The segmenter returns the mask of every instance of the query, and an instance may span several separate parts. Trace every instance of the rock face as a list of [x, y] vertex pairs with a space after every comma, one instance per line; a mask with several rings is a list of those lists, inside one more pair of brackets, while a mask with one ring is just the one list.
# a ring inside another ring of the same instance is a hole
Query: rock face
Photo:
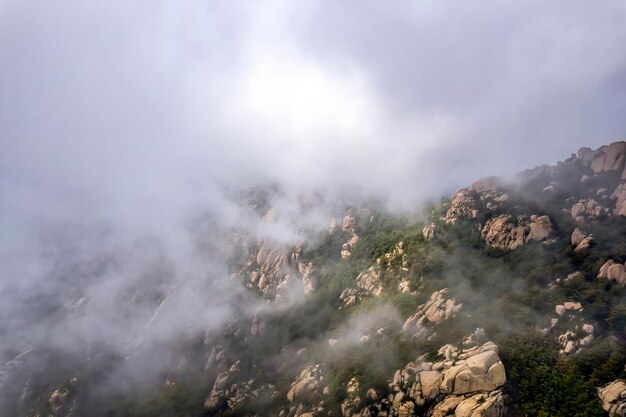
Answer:
[[626, 286], [626, 265], [618, 263], [612, 260], [608, 260], [600, 269], [597, 277], [600, 279], [606, 279], [617, 282], [620, 286]]
[[462, 303], [458, 303], [454, 298], [448, 298], [448, 291], [445, 287], [444, 289], [434, 292], [426, 303], [419, 306], [416, 313], [408, 318], [403, 325], [402, 330], [405, 334], [415, 337], [420, 337], [428, 335], [432, 326], [441, 322], [455, 315], [462, 307]]
[[[339, 297], [345, 307], [358, 303], [364, 297], [371, 295], [378, 297], [382, 294], [383, 288], [383, 283], [381, 277], [382, 273], [392, 271], [401, 280], [399, 285], [403, 283], [408, 273], [408, 264], [403, 242], [399, 241], [395, 246], [393, 250], [376, 259], [375, 263], [365, 271], [359, 273], [355, 280], [357, 288], [347, 288], [343, 290]], [[408, 292], [408, 281], [404, 285]]]
[[479, 209], [478, 211], [476, 201], [468, 189], [461, 189], [453, 194], [450, 203], [450, 207], [447, 212], [444, 219], [448, 223], [455, 224], [459, 218], [465, 217], [463, 218], [475, 219], [478, 217]]
[[506, 376], [504, 366], [500, 359], [495, 345], [491, 344], [480, 348], [478, 353], [468, 357], [466, 360], [460, 360], [444, 372], [444, 376], [441, 386], [443, 392], [449, 393], [457, 395], [480, 391], [485, 392], [494, 390], [503, 385], [506, 381]]
[[[626, 183], [621, 183], [612, 194], [610, 198], [615, 201], [615, 207], [614, 214], [621, 216], [626, 216]], [[625, 179], [623, 174], [622, 179]]]
[[434, 238], [435, 236], [436, 229], [435, 225], [431, 223], [432, 224], [427, 225], [424, 227], [422, 232], [425, 239], [430, 240]]
[[586, 220], [595, 220], [603, 218], [609, 215], [611, 211], [609, 208], [602, 205], [593, 198], [585, 198], [587, 199], [582, 199], [573, 205], [570, 211], [572, 218], [579, 222], [582, 222]]
[[503, 393], [497, 389], [506, 383], [506, 377], [504, 367], [498, 355], [497, 346], [490, 342], [460, 351], [452, 345], [443, 346], [439, 351], [442, 361], [434, 364], [419, 359], [415, 362], [409, 362], [404, 368], [397, 371], [390, 385], [391, 415], [403, 416], [423, 415], [452, 416], [487, 416], [502, 417], [505, 412]]
[[323, 379], [323, 375], [319, 364], [317, 365], [310, 365], [303, 369], [291, 386], [287, 394], [288, 401], [293, 402], [304, 397], [309, 397], [321, 388], [321, 383]]
[[315, 269], [312, 262], [298, 262], [298, 269], [300, 274], [301, 274], [304, 286], [304, 290], [305, 294], [309, 294], [315, 290], [317, 285], [317, 280], [315, 274]]
[[591, 245], [593, 241], [593, 237], [586, 232], [580, 229], [581, 228], [576, 228], [573, 232], [571, 238], [571, 242], [574, 249], [574, 254], [583, 256], [588, 255]]
[[603, 172], [614, 171], [623, 171], [626, 160], [626, 142], [616, 142], [606, 146], [602, 147], [594, 151], [588, 148], [581, 148], [578, 152], [578, 156], [583, 162], [583, 164], [587, 166], [596, 174]]
[[598, 395], [601, 401], [603, 409], [608, 412], [610, 417], [617, 416], [626, 416], [626, 383], [622, 380], [616, 380], [603, 387], [598, 389]]
[[504, 214], [487, 221], [481, 233], [483, 237], [489, 246], [499, 248], [512, 250], [530, 241], [546, 241], [552, 235], [552, 223], [548, 216], [538, 216], [534, 215], [529, 218], [525, 216], [519, 216], [516, 218], [510, 215]]
[[290, 279], [290, 275], [287, 263], [287, 251], [283, 248], [278, 246], [272, 247], [262, 242], [256, 248], [252, 250], [249, 257], [244, 266], [239, 272], [239, 276], [245, 277], [246, 285], [250, 288], [256, 288], [260, 294], [267, 298], [272, 299], [280, 298], [281, 292], [285, 291]]
[[342, 221], [342, 230], [346, 240], [342, 247], [341, 254], [342, 259], [348, 258], [351, 254], [354, 247], [358, 241], [359, 237], [356, 233], [356, 219], [351, 209], [346, 211], [346, 212]]

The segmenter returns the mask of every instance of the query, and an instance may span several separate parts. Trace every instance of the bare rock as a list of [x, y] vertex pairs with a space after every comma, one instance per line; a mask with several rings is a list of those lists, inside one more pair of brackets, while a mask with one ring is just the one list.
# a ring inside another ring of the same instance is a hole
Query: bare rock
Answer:
[[598, 389], [598, 395], [601, 401], [603, 409], [608, 412], [610, 417], [617, 416], [626, 416], [626, 383], [622, 380], [616, 380]]
[[609, 215], [610, 215], [611, 211], [609, 208], [602, 205], [595, 200], [591, 198], [585, 198], [587, 199], [582, 199], [573, 205], [570, 211], [572, 218], [580, 222], [584, 221], [588, 219], [595, 220], [600, 219]]
[[433, 293], [427, 302], [419, 306], [415, 314], [408, 318], [405, 322], [402, 328], [403, 332], [414, 337], [424, 336], [429, 333], [429, 327], [439, 323], [455, 315], [462, 307], [462, 303], [457, 302], [454, 298], [448, 298], [448, 290], [444, 288]]
[[[621, 183], [612, 194], [610, 198], [615, 201], [615, 207], [614, 214], [621, 216], [626, 216], [626, 183]], [[626, 168], [625, 171], [626, 173]]]
[[552, 224], [549, 216], [531, 216], [530, 219], [524, 216], [520, 216], [516, 218], [506, 213], [495, 218], [488, 220], [482, 230], [481, 234], [489, 246], [512, 250], [530, 241], [546, 241], [552, 234]]
[[593, 241], [593, 236], [584, 231], [577, 227], [573, 232], [571, 238], [572, 245], [574, 248], [574, 254], [581, 255], [588, 255], [591, 245]]
[[443, 380], [440, 387], [442, 392], [458, 395], [476, 392], [489, 392], [498, 388], [506, 383], [506, 375], [504, 366], [498, 355], [497, 348], [494, 344], [488, 343], [474, 350], [479, 352], [469, 357], [465, 360], [460, 360], [444, 372]]
[[606, 279], [617, 282], [620, 286], [626, 286], [626, 266], [623, 264], [619, 264], [612, 260], [608, 260], [600, 269], [598, 275], [598, 279]]
[[434, 238], [436, 229], [435, 225], [431, 223], [432, 224], [427, 225], [424, 227], [422, 232], [425, 239], [430, 240]]
[[500, 185], [500, 181], [498, 177], [492, 176], [490, 177], [483, 178], [473, 183], [469, 188], [471, 191], [484, 192], [492, 191], [496, 191]]
[[478, 216], [478, 211], [476, 201], [468, 189], [460, 189], [452, 195], [449, 208], [444, 218], [445, 222], [453, 224], [456, 223], [459, 218], [463, 218], [476, 219]]
[[292, 402], [299, 398], [305, 397], [309, 398], [320, 389], [323, 378], [323, 375], [319, 365], [310, 365], [303, 369], [300, 374], [292, 384], [287, 394], [288, 401]]

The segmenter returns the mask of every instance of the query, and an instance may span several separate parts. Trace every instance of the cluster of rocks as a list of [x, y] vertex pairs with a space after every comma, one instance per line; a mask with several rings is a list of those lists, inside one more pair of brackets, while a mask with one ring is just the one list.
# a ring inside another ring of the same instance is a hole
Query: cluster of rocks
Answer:
[[205, 400], [204, 407], [208, 412], [219, 415], [226, 410], [237, 411], [254, 399], [262, 396], [269, 398], [276, 399], [279, 394], [276, 390], [274, 385], [270, 384], [264, 384], [254, 389], [254, 379], [250, 379], [245, 381], [240, 381], [240, 361], [237, 361], [231, 365], [229, 369], [218, 374], [216, 378], [211, 391]]
[[304, 293], [308, 294], [312, 292], [316, 289], [317, 283], [314, 266], [312, 262], [298, 262], [298, 270], [302, 278], [304, 286]]
[[62, 387], [54, 390], [48, 399], [48, 403], [50, 408], [50, 412], [49, 417], [65, 416], [69, 417], [75, 415], [74, 410], [76, 406], [75, 389], [78, 381], [76, 377], [72, 377], [68, 383]]
[[585, 323], [580, 314], [583, 310], [581, 303], [576, 301], [568, 301], [555, 306], [555, 311], [558, 317], [551, 319], [550, 329], [544, 329], [544, 333], [559, 328], [564, 330], [555, 338], [561, 347], [560, 354], [571, 355], [578, 353], [582, 347], [590, 345], [595, 338], [594, 333], [595, 330], [593, 325], [589, 323]]
[[[356, 232], [356, 218], [353, 213], [353, 209], [348, 209], [343, 218], [341, 227], [345, 238], [345, 242], [342, 247], [341, 254], [342, 259], [348, 258], [351, 254], [354, 247], [358, 241], [359, 238]], [[331, 223], [331, 229], [334, 233], [333, 223]]]
[[347, 384], [346, 388], [347, 398], [342, 402], [341, 407], [342, 417], [369, 417], [374, 415], [378, 416], [383, 415], [388, 415], [389, 406], [389, 402], [386, 398], [380, 401], [377, 391], [372, 388], [368, 389], [363, 400], [360, 396], [360, 383], [356, 377], [353, 377]]
[[261, 241], [258, 245], [250, 250], [250, 254], [241, 269], [233, 275], [237, 278], [242, 278], [248, 288], [257, 290], [260, 295], [271, 300], [279, 301], [286, 296], [292, 283], [293, 276], [297, 277], [302, 283], [304, 293], [308, 294], [316, 289], [317, 283], [314, 265], [310, 262], [298, 261], [302, 249], [300, 245], [288, 249], [282, 245], [271, 245]]
[[601, 267], [597, 276], [598, 279], [606, 279], [610, 281], [614, 281], [622, 286], [626, 286], [626, 268], [625, 264], [618, 263], [612, 260], [609, 260]]
[[476, 219], [478, 216], [479, 212], [477, 203], [470, 190], [466, 189], [460, 189], [451, 196], [450, 205], [443, 220], [447, 223], [454, 224], [461, 218]]
[[626, 172], [625, 168], [626, 158], [626, 142], [616, 142], [606, 146], [604, 146], [596, 150], [592, 150], [589, 148], [580, 148], [577, 153], [578, 159], [582, 161], [583, 166], [590, 168], [595, 175], [603, 172], [616, 171], [622, 171], [622, 179], [626, 179]]
[[324, 376], [319, 364], [310, 364], [305, 367], [295, 379], [292, 383], [287, 394], [287, 399], [291, 405], [288, 409], [280, 410], [279, 417], [312, 417], [318, 415], [325, 415], [327, 412], [324, 401], [321, 398], [329, 393], [328, 387], [322, 387], [324, 380]]
[[572, 206], [570, 211], [572, 218], [579, 222], [582, 222], [586, 220], [596, 220], [604, 218], [611, 214], [611, 209], [603, 205], [592, 198], [584, 198], [586, 199], [581, 199]]
[[617, 416], [626, 416], [626, 382], [622, 380], [616, 380], [598, 389], [598, 395], [601, 401], [602, 406], [605, 411], [607, 411], [610, 417]]
[[589, 250], [593, 242], [593, 236], [584, 231], [577, 227], [573, 232], [571, 236], [571, 243], [574, 250], [574, 254], [584, 256], [589, 254]]
[[495, 218], [488, 220], [482, 230], [481, 233], [487, 244], [492, 247], [512, 250], [530, 241], [549, 242], [553, 231], [551, 219], [546, 215], [541, 216], [533, 215], [529, 218], [525, 216], [514, 217], [506, 213]]
[[461, 309], [463, 304], [458, 302], [457, 300], [448, 296], [448, 289], [445, 288], [433, 293], [428, 301], [418, 307], [416, 313], [409, 317], [404, 323], [402, 328], [402, 332], [413, 337], [423, 337], [429, 335], [431, 330], [432, 326], [437, 324], [455, 315]]
[[614, 214], [621, 216], [626, 216], [626, 182], [620, 184], [612, 194], [610, 198], [615, 201], [615, 207]]
[[313, 393], [318, 391], [324, 378], [322, 371], [319, 364], [314, 365], [307, 365], [293, 382], [287, 394], [287, 400], [291, 402], [304, 397], [309, 396]]
[[400, 280], [398, 287], [400, 292], [410, 292], [410, 286], [406, 278], [408, 271], [408, 260], [404, 249], [404, 245], [401, 240], [395, 246], [393, 250], [377, 258], [374, 264], [365, 271], [359, 273], [355, 280], [357, 288], [347, 288], [343, 290], [339, 297], [342, 302], [342, 307], [346, 307], [358, 303], [366, 296], [371, 295], [378, 297], [382, 294], [383, 288], [383, 283], [381, 277], [383, 272], [392, 270], [397, 273]]
[[390, 415], [399, 416], [414, 416], [420, 411], [432, 416], [489, 416], [500, 417], [505, 413], [504, 397], [500, 389], [506, 382], [505, 367], [499, 357], [497, 346], [489, 341], [485, 343], [461, 350], [451, 345], [445, 345], [439, 351], [440, 361], [433, 363], [425, 361], [423, 357], [413, 362], [409, 362], [403, 369], [396, 371], [389, 387], [391, 392], [388, 399], [391, 405]]
[[434, 223], [432, 223], [427, 225], [423, 228], [422, 233], [425, 239], [430, 240], [434, 238], [436, 234], [436, 227]]
[[289, 283], [290, 275], [288, 267], [288, 259], [287, 252], [284, 248], [277, 246], [271, 247], [262, 241], [257, 247], [251, 250], [250, 256], [246, 261], [243, 268], [239, 271], [238, 275], [244, 277], [247, 287], [252, 289], [255, 288], [263, 296], [272, 299], [279, 299], [281, 295], [285, 292]]
[[[596, 175], [605, 172], [622, 172], [620, 177], [622, 181], [626, 180], [626, 142], [614, 142], [608, 146], [604, 146], [596, 150], [592, 150], [588, 148], [581, 148], [578, 152], [578, 159], [582, 162], [583, 166], [588, 168]], [[626, 216], [626, 182], [622, 182], [609, 197], [615, 202], [614, 215]], [[604, 208], [608, 212], [608, 208]], [[572, 212], [573, 217], [575, 212]]]

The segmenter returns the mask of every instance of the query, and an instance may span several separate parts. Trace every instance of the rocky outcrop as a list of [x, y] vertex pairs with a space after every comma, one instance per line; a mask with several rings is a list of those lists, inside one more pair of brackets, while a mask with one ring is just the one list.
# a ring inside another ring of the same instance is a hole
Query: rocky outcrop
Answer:
[[450, 345], [443, 346], [439, 351], [442, 360], [434, 364], [419, 358], [414, 362], [409, 362], [403, 369], [397, 370], [389, 387], [391, 392], [389, 396], [392, 410], [391, 415], [402, 415], [475, 416], [491, 416], [500, 417], [504, 415], [505, 410], [503, 393], [497, 389], [506, 383], [505, 369], [498, 355], [497, 346], [490, 342], [462, 350]]
[[312, 292], [316, 289], [317, 285], [317, 280], [315, 274], [315, 269], [312, 262], [298, 262], [298, 270], [302, 277], [303, 282], [304, 286], [304, 293], [308, 294]]
[[450, 206], [444, 218], [447, 223], [454, 224], [461, 218], [476, 219], [479, 212], [476, 201], [469, 190], [465, 189], [461, 189], [453, 194], [450, 201]]
[[351, 254], [354, 247], [358, 241], [359, 237], [356, 233], [356, 219], [351, 209], [348, 209], [345, 214], [342, 221], [342, 230], [346, 240], [342, 247], [341, 254], [342, 259], [348, 258]]
[[381, 269], [378, 263], [378, 265], [371, 267], [366, 271], [359, 274], [356, 279], [357, 286], [365, 292], [365, 293], [373, 295], [378, 297], [382, 294], [383, 284], [380, 278], [381, 276]]
[[618, 171], [623, 172], [626, 160], [626, 142], [616, 142], [606, 146], [604, 146], [594, 151], [589, 148], [581, 148], [578, 152], [578, 157], [582, 162], [584, 166], [589, 167], [594, 174], [611, 171]]
[[[358, 303], [364, 297], [370, 295], [378, 297], [382, 294], [383, 288], [383, 283], [381, 277], [384, 272], [393, 272], [399, 281], [399, 285], [406, 281], [406, 277], [408, 274], [408, 263], [403, 242], [399, 241], [395, 246], [393, 250], [376, 259], [375, 263], [365, 271], [359, 273], [355, 280], [357, 288], [347, 288], [343, 290], [339, 297], [342, 302], [344, 307]], [[407, 281], [404, 286], [406, 292], [410, 291]]]
[[500, 178], [493, 176], [489, 177], [483, 178], [473, 183], [469, 188], [472, 191], [481, 192], [485, 192], [496, 191], [500, 185]]
[[462, 308], [462, 304], [453, 298], [448, 298], [448, 290], [445, 288], [433, 293], [428, 301], [418, 307], [416, 313], [408, 318], [403, 325], [402, 330], [407, 335], [414, 337], [422, 337], [428, 335], [433, 325], [435, 325], [455, 315]]
[[605, 279], [616, 282], [622, 286], [626, 286], [626, 267], [624, 264], [618, 263], [612, 260], [608, 260], [600, 269], [597, 277], [600, 279]]
[[617, 416], [626, 416], [626, 383], [622, 380], [616, 380], [598, 389], [598, 395], [601, 401], [602, 407], [608, 412], [610, 417]]
[[593, 236], [584, 231], [577, 227], [573, 232], [571, 238], [571, 243], [574, 249], [574, 254], [578, 255], [585, 256], [589, 254], [589, 250], [593, 241]]
[[251, 400], [263, 396], [268, 398], [271, 396], [275, 397], [277, 393], [273, 384], [264, 384], [255, 388], [254, 389], [255, 379], [242, 380], [238, 374], [240, 370], [240, 361], [235, 361], [228, 370], [218, 374], [216, 378], [210, 394], [205, 398], [204, 408], [213, 415], [222, 415], [222, 411], [229, 410], [236, 411], [241, 409], [245, 404], [249, 404]]
[[53, 391], [48, 400], [49, 407], [51, 412], [49, 417], [73, 416], [74, 414], [73, 408], [75, 407], [75, 390], [78, 380], [74, 376], [69, 382], [69, 383], [60, 388]]
[[615, 203], [615, 207], [614, 214], [621, 216], [626, 216], [626, 183], [621, 183], [611, 195], [610, 197]]
[[435, 236], [436, 228], [435, 224], [431, 223], [432, 224], [427, 225], [423, 228], [422, 233], [424, 237], [426, 240], [430, 240], [434, 238]]
[[544, 329], [544, 334], [552, 332], [560, 346], [560, 353], [566, 355], [573, 355], [579, 353], [582, 347], [590, 345], [595, 338], [595, 327], [590, 323], [586, 323], [582, 315], [583, 307], [581, 303], [577, 301], [567, 301], [562, 304], [556, 305], [555, 310], [557, 317], [550, 320], [550, 329]]
[[611, 210], [607, 207], [602, 205], [598, 202], [592, 198], [587, 198], [580, 200], [572, 206], [570, 211], [572, 218], [579, 222], [582, 222], [586, 220], [595, 220], [603, 218], [611, 214]]
[[498, 355], [497, 346], [490, 343], [483, 346], [476, 350], [466, 359], [462, 359], [455, 362], [449, 368], [444, 371], [441, 386], [443, 392], [459, 395], [478, 391], [485, 392], [491, 391], [503, 385], [506, 381], [506, 376], [504, 366]]
[[272, 299], [280, 298], [281, 292], [285, 291], [290, 279], [290, 274], [287, 262], [287, 252], [284, 248], [277, 246], [273, 247], [262, 241], [256, 248], [252, 249], [249, 257], [244, 266], [239, 272], [239, 275], [245, 278], [247, 288], [256, 288], [260, 294], [267, 298]]
[[547, 242], [552, 233], [552, 223], [549, 217], [545, 215], [541, 216], [534, 215], [529, 218], [525, 216], [519, 216], [516, 218], [510, 215], [504, 214], [487, 221], [481, 232], [483, 237], [489, 246], [499, 248], [512, 250], [530, 241], [534, 241]]
[[504, 398], [502, 391], [497, 390], [490, 393], [480, 393], [472, 395], [460, 396], [448, 396], [434, 407], [431, 417], [443, 417], [447, 416], [464, 417], [501, 417], [505, 415], [506, 410]]
[[303, 369], [299, 375], [292, 384], [287, 394], [287, 400], [290, 402], [294, 402], [301, 398], [305, 397], [309, 398], [318, 393], [321, 389], [321, 384], [324, 378], [319, 364], [315, 365], [310, 365]]

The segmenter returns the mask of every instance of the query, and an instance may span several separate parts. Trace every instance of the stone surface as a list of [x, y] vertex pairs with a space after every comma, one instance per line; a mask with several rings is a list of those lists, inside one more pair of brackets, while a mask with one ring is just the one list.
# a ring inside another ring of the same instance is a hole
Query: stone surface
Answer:
[[598, 395], [601, 401], [602, 406], [609, 414], [609, 416], [626, 416], [626, 383], [622, 380], [616, 380], [598, 389]]
[[626, 266], [623, 264], [619, 264], [612, 260], [608, 260], [600, 269], [597, 277], [600, 279], [606, 279], [617, 282], [620, 286], [626, 286]]
[[552, 222], [548, 216], [532, 216], [528, 218], [524, 216], [515, 217], [505, 214], [492, 219], [488, 220], [483, 228], [481, 233], [488, 245], [493, 247], [512, 250], [530, 241], [546, 241], [552, 234]]
[[430, 327], [443, 321], [451, 317], [459, 311], [462, 307], [462, 303], [457, 302], [454, 298], [448, 298], [448, 290], [445, 288], [433, 293], [427, 302], [419, 306], [415, 314], [407, 318], [401, 330], [406, 334], [415, 337], [419, 337], [426, 336], [429, 332]]

